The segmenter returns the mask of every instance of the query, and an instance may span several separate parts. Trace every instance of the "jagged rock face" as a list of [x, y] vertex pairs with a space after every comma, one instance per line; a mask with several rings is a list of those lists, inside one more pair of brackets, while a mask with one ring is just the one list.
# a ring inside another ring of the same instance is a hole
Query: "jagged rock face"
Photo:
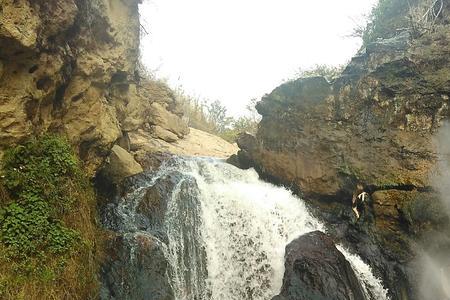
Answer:
[[241, 162], [255, 166], [264, 173], [286, 184], [296, 187], [307, 197], [336, 198], [343, 195], [349, 196], [358, 180], [371, 190], [386, 189], [425, 189], [431, 186], [430, 173], [435, 169], [437, 158], [433, 137], [443, 121], [449, 116], [450, 79], [450, 58], [447, 45], [450, 41], [450, 26], [442, 24], [437, 31], [419, 39], [411, 40], [406, 33], [390, 40], [381, 41], [371, 45], [352, 60], [341, 77], [331, 84], [321, 77], [299, 79], [276, 88], [272, 93], [263, 97], [256, 107], [262, 118], [256, 137], [243, 136], [239, 141]]
[[273, 298], [273, 300], [304, 300], [347, 299], [364, 300], [366, 298], [359, 282], [349, 263], [345, 258], [342, 253], [337, 250], [332, 240], [323, 233], [319, 231], [315, 231], [301, 236], [286, 246], [285, 269], [282, 288], [280, 294]]
[[[356, 180], [363, 181], [366, 185], [381, 188], [393, 186], [413, 186], [422, 188], [429, 186], [429, 173], [435, 164], [436, 155], [431, 138], [443, 119], [449, 115], [449, 102], [450, 88], [446, 74], [450, 74], [450, 64], [446, 46], [440, 49], [444, 52], [431, 54], [415, 44], [409, 46], [408, 37], [404, 35], [393, 40], [380, 42], [353, 59], [342, 76], [333, 84], [329, 84], [322, 78], [301, 79], [282, 85], [266, 96], [257, 105], [258, 112], [263, 116], [256, 138], [258, 145], [249, 151], [244, 144], [243, 149], [250, 153], [253, 160], [266, 172], [286, 182], [295, 184], [307, 195], [325, 195], [332, 196], [349, 189]], [[450, 32], [440, 38], [450, 42]]]
[[[88, 171], [92, 174], [102, 161], [111, 147], [124, 133], [153, 125], [158, 125], [180, 137], [188, 132], [188, 127], [181, 120], [174, 96], [159, 84], [141, 80], [137, 67], [139, 48], [139, 29], [138, 0], [52, 0], [48, 1], [20, 0], [4, 0], [0, 9], [0, 104], [0, 152], [9, 145], [21, 142], [30, 135], [48, 131], [64, 133], [77, 148], [81, 157], [87, 163]], [[168, 122], [166, 118], [170, 118], [170, 123], [175, 120], [176, 125], [166, 129]]]

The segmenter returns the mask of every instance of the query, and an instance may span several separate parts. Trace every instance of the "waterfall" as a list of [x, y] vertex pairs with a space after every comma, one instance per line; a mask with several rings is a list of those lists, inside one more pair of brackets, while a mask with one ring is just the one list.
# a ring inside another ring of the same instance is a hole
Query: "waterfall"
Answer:
[[[169, 276], [176, 300], [269, 300], [280, 292], [284, 271], [284, 255], [286, 245], [300, 235], [317, 230], [326, 231], [326, 226], [310, 214], [304, 202], [286, 189], [261, 181], [254, 170], [241, 170], [220, 160], [205, 158], [185, 158], [175, 157], [164, 164], [156, 174], [149, 175], [149, 179], [120, 201], [115, 209], [120, 230], [124, 232], [132, 230], [148, 230], [168, 245], [163, 249], [169, 264]], [[143, 224], [140, 214], [136, 212], [139, 201], [144, 195], [144, 190], [168, 178], [174, 184], [167, 196], [167, 208], [160, 228]], [[364, 263], [361, 258], [342, 247], [337, 247], [349, 261], [362, 285], [368, 299], [388, 299], [387, 292], [383, 287], [380, 280], [373, 275], [369, 266]]]

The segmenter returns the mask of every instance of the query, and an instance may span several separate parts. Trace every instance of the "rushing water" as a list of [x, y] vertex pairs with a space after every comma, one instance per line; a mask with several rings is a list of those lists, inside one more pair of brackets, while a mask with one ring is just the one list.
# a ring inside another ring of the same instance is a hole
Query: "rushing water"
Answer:
[[[175, 184], [167, 199], [167, 207], [162, 226], [167, 236], [167, 245], [165, 253], [170, 265], [169, 276], [176, 300], [269, 300], [280, 291], [284, 270], [284, 256], [285, 246], [291, 241], [302, 234], [316, 230], [326, 231], [326, 227], [309, 213], [303, 201], [286, 189], [261, 181], [254, 170], [242, 170], [218, 160], [203, 158], [174, 158], [162, 166], [159, 172], [133, 193], [127, 201], [122, 201], [117, 208], [122, 228], [138, 230], [135, 199], [143, 196], [143, 190], [168, 176], [176, 176]], [[387, 292], [368, 266], [360, 258], [343, 247], [337, 247], [349, 261], [362, 285], [368, 299], [387, 299]]]

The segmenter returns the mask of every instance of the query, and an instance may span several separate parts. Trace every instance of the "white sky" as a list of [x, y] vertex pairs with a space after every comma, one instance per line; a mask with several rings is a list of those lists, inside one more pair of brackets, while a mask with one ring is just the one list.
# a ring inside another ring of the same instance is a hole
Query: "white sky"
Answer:
[[212, 100], [218, 99], [227, 106], [229, 114], [239, 116], [250, 99], [270, 92], [285, 79], [292, 77], [299, 68], [306, 68], [319, 64], [327, 64], [336, 65], [346, 63], [362, 44], [359, 39], [347, 37], [355, 26], [355, 20], [360, 20], [363, 14], [368, 14], [376, 0], [188, 0], [147, 0], [140, 6], [141, 20], [149, 34], [142, 37], [141, 46], [143, 63], [159, 77], [166, 78], [172, 87], [182, 86], [187, 93]]

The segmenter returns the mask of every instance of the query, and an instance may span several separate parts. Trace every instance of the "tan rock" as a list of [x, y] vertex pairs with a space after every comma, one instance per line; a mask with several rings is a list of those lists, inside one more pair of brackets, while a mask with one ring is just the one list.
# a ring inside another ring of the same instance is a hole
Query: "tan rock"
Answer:
[[213, 135], [190, 127], [190, 133], [183, 138], [171, 143], [169, 143], [163, 140], [152, 138], [150, 134], [142, 130], [135, 132], [129, 133], [131, 152], [136, 154], [136, 160], [142, 163], [145, 160], [147, 156], [157, 153], [166, 153], [184, 156], [204, 156], [222, 158], [226, 158], [237, 153], [238, 148], [236, 144], [232, 144], [219, 137]]
[[[139, 48], [139, 32], [138, 1], [104, 0], [86, 2], [86, 6], [78, 7], [73, 0], [28, 1], [24, 0], [12, 1], [6, 0], [1, 3], [0, 22], [0, 55], [2, 59], [0, 82], [0, 151], [12, 144], [19, 143], [33, 134], [49, 131], [65, 134], [76, 148], [84, 161], [88, 173], [92, 175], [108, 154], [111, 147], [122, 134], [121, 123], [123, 118], [110, 100], [116, 76], [124, 74], [125, 79], [134, 78]], [[126, 108], [129, 93], [125, 91], [114, 99]], [[137, 97], [136, 104], [131, 108], [137, 110], [146, 99]], [[75, 23], [76, 16], [80, 21]], [[51, 43], [46, 42], [51, 37]]]
[[4, 0], [1, 4], [2, 9], [0, 11], [0, 36], [2, 36], [14, 40], [24, 47], [28, 48], [32, 48], [36, 43], [38, 35], [38, 29], [41, 24], [41, 21], [37, 13], [28, 0]]
[[140, 30], [138, 8], [139, 0], [109, 0], [87, 1], [82, 7], [74, 0], [52, 0], [46, 1], [4, 0], [0, 13], [0, 84], [0, 153], [13, 144], [19, 143], [33, 135], [49, 131], [66, 135], [78, 152], [88, 174], [93, 175], [109, 154], [111, 147], [119, 142], [128, 149], [128, 134], [145, 138], [141, 151], [145, 148], [155, 152], [163, 152], [169, 149], [177, 149], [177, 153], [184, 153], [186, 148], [190, 148], [189, 153], [202, 153], [207, 155], [203, 149], [195, 150], [191, 136], [187, 145], [178, 145], [178, 140], [189, 133], [189, 128], [183, 118], [182, 110], [173, 92], [164, 82], [144, 79], [137, 72]]
[[150, 124], [159, 126], [175, 134], [179, 137], [183, 137], [185, 135], [189, 133], [189, 129], [187, 125], [181, 118], [165, 109], [160, 103], [153, 102], [151, 105], [149, 112], [149, 116], [148, 120]]
[[117, 145], [114, 145], [108, 158], [107, 164], [104, 169], [104, 174], [113, 182], [119, 183], [123, 179], [130, 176], [135, 175], [142, 172], [143, 170], [139, 163], [137, 163], [131, 154], [121, 147]]
[[177, 141], [179, 139], [178, 136], [171, 132], [159, 126], [153, 125], [155, 126], [151, 126], [151, 135], [156, 138], [163, 140], [170, 143], [173, 142]]

